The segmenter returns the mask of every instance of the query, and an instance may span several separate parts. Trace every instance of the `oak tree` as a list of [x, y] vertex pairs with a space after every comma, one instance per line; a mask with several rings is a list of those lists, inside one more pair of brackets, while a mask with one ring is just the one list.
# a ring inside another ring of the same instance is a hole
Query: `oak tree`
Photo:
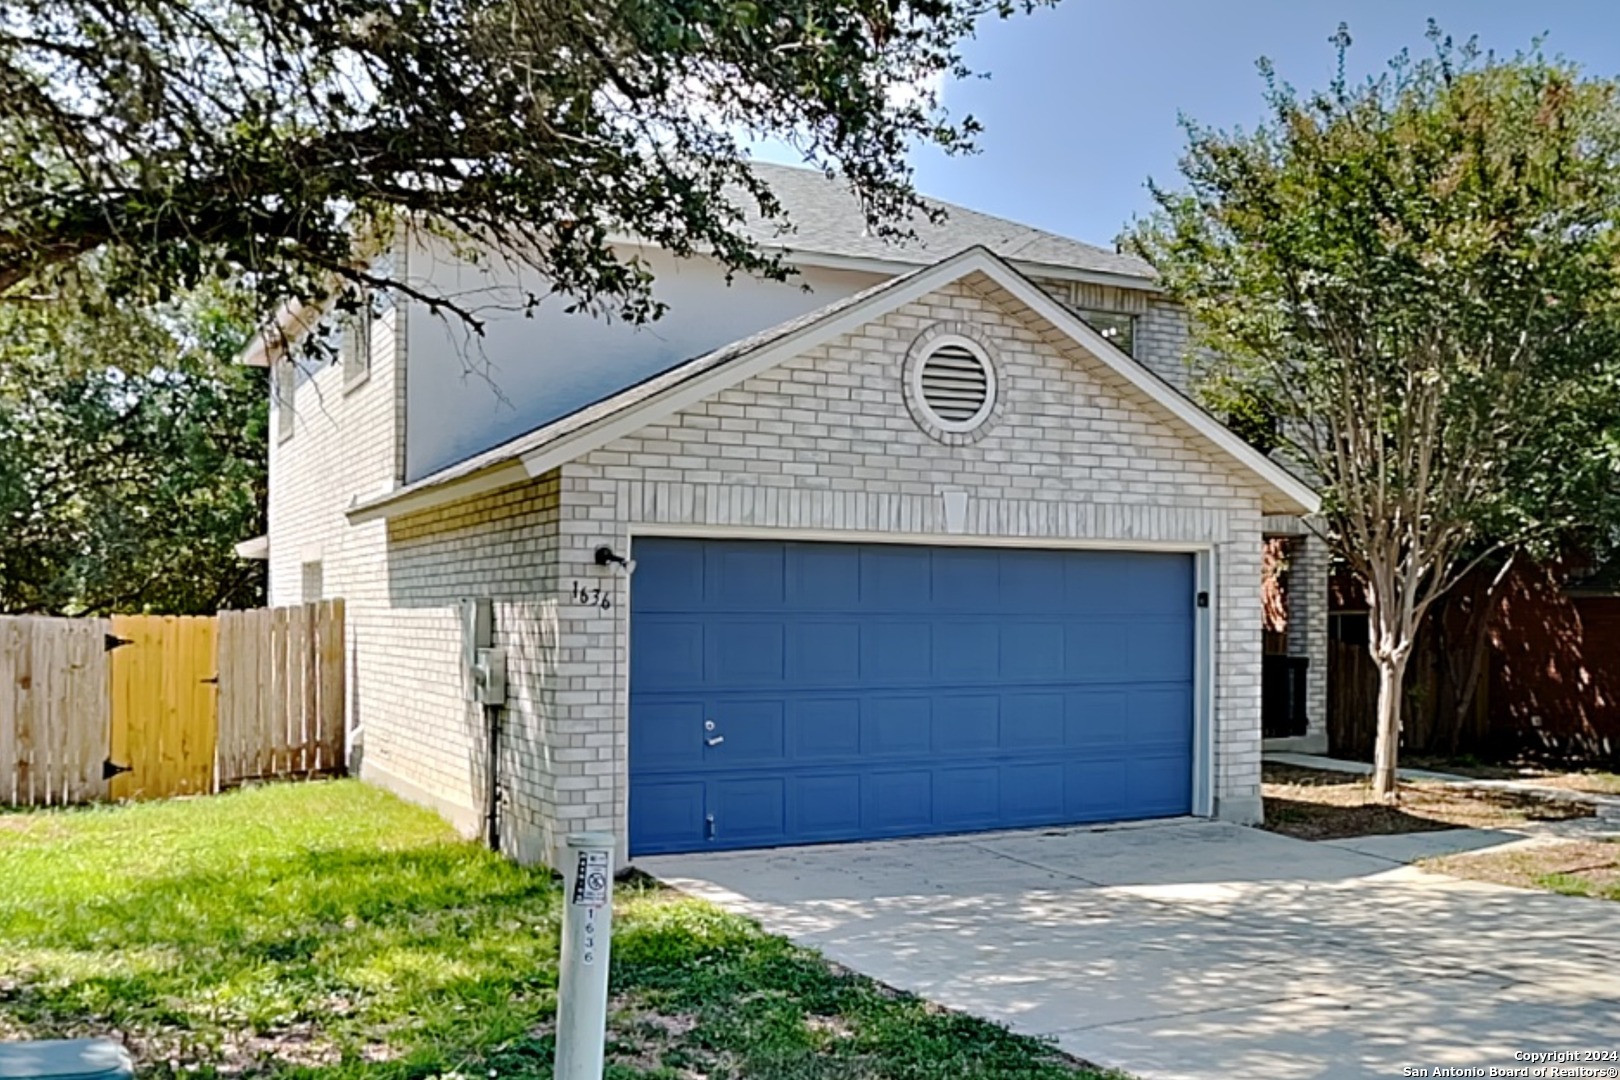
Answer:
[[253, 325], [243, 297], [221, 288], [207, 288], [165, 304], [120, 305], [96, 290], [94, 275], [80, 274], [74, 284], [82, 291], [71, 303], [30, 302], [0, 306], [0, 613], [74, 615], [131, 612], [210, 614], [222, 607], [252, 607], [264, 602], [264, 564], [237, 558], [235, 544], [264, 531], [268, 397], [264, 370], [233, 364]]
[[[751, 142], [773, 138], [798, 149], [806, 162], [843, 175], [859, 193], [874, 233], [905, 234], [908, 214], [933, 215], [910, 189], [907, 151], [923, 142], [957, 153], [971, 148], [977, 122], [944, 114], [937, 89], [943, 77], [968, 74], [959, 47], [981, 18], [1013, 15], [1051, 0], [297, 0], [13, 0], [0, 13], [0, 299], [52, 291], [51, 271], [96, 252], [107, 288], [181, 293], [212, 277], [247, 283], [266, 313], [285, 300], [355, 295], [357, 287], [414, 288], [366, 257], [401, 219], [519, 260], [540, 271], [567, 303], [643, 321], [660, 314], [644, 264], [614, 251], [613, 238], [634, 237], [677, 254], [707, 253], [731, 270], [781, 278], [789, 271], [757, 241], [789, 225], [766, 185], [746, 167]], [[447, 294], [422, 294], [415, 299], [478, 323]]]

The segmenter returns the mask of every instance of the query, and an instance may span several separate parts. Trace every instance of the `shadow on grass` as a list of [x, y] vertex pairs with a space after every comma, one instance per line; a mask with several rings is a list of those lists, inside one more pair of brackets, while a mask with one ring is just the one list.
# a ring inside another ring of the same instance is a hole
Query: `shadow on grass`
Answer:
[[443, 843], [402, 851], [316, 850], [282, 857], [250, 859], [235, 868], [142, 877], [122, 886], [113, 881], [101, 895], [50, 894], [12, 913], [3, 937], [8, 955], [0, 982], [0, 1024], [39, 1037], [116, 1033], [126, 1038], [145, 1065], [162, 1072], [170, 1061], [206, 1072], [245, 1073], [286, 1065], [401, 1075], [439, 1071], [463, 1055], [526, 1033], [554, 1010], [558, 921], [557, 889], [549, 873], [519, 868], [467, 845]]
[[[0, 1038], [112, 1035], [128, 1042], [143, 1077], [278, 1076], [314, 1080], [415, 1080], [551, 1074], [561, 896], [549, 871], [520, 868], [475, 846], [448, 840], [441, 826], [356, 785], [319, 792], [271, 793], [77, 815], [33, 815], [20, 842], [0, 836]], [[789, 1080], [878, 1075], [930, 1080], [1017, 1075], [1042, 1080], [1076, 1076], [1076, 1064], [1040, 1043], [895, 993], [762, 932], [751, 923], [642, 880], [619, 885], [613, 951], [609, 1078], [671, 1080], [695, 1074]]]

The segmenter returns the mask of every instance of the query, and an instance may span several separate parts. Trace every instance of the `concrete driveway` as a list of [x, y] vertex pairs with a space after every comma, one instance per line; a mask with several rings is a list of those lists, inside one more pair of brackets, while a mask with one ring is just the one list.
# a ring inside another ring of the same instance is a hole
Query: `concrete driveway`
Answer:
[[1303, 842], [1219, 822], [1181, 822], [1101, 830], [1073, 830], [643, 859], [638, 866], [679, 888], [718, 902], [885, 983], [1056, 1041], [1071, 1054], [1145, 1078], [1401, 1077], [1406, 1067], [1517, 1065], [1520, 1051], [1620, 1049], [1620, 904], [1489, 886], [1421, 872], [1377, 854], [1379, 843], [1344, 846]]

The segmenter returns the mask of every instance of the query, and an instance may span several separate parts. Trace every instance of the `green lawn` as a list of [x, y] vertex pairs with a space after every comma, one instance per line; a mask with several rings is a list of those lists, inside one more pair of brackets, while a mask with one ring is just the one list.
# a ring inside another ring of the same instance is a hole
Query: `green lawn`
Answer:
[[[454, 838], [436, 817], [352, 781], [255, 788], [211, 798], [81, 810], [0, 814], [0, 1039], [118, 1033], [132, 1046], [144, 1077], [235, 1075], [458, 1080], [550, 1075], [561, 891], [546, 872], [522, 869]], [[848, 973], [709, 905], [647, 885], [626, 885], [618, 892], [608, 1076], [673, 1080], [1017, 1077], [1043, 1080], [1092, 1076], [1043, 1044], [937, 1008]]]

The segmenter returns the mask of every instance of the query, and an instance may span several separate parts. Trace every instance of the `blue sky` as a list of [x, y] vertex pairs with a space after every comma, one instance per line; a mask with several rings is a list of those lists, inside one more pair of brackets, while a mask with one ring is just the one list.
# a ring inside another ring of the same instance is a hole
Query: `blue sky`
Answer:
[[1548, 52], [1564, 54], [1594, 74], [1620, 75], [1620, 5], [1610, 0], [1406, 0], [1111, 0], [1065, 0], [1056, 9], [985, 26], [966, 51], [971, 67], [992, 72], [991, 79], [949, 85], [944, 102], [953, 113], [971, 112], [987, 124], [980, 155], [962, 160], [925, 152], [917, 155], [918, 188], [928, 194], [1093, 242], [1110, 244], [1128, 219], [1149, 209], [1144, 179], [1174, 180], [1182, 139], [1178, 110], [1212, 126], [1251, 125], [1263, 112], [1255, 58], [1269, 55], [1283, 78], [1301, 88], [1322, 86], [1332, 75], [1335, 55], [1327, 40], [1342, 19], [1354, 36], [1350, 70], [1360, 76], [1380, 69], [1400, 48], [1427, 49], [1423, 30], [1431, 16], [1458, 39], [1477, 34], [1483, 47], [1511, 55], [1544, 33]]

